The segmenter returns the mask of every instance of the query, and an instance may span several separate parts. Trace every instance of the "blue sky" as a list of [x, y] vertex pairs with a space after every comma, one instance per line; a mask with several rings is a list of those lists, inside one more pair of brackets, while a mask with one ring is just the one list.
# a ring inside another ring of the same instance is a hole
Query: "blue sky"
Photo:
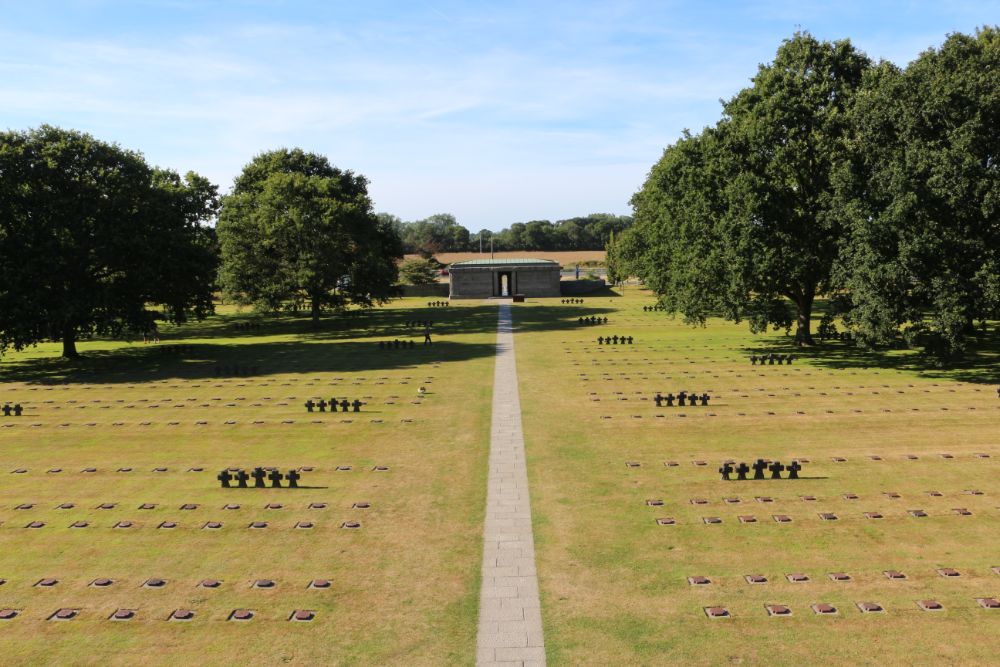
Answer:
[[977, 26], [1000, 23], [998, 2], [807, 0], [612, 2], [397, 2], [366, 0], [212, 2], [208, 0], [50, 1], [0, 0], [0, 128], [21, 129], [47, 123], [83, 130], [143, 153], [152, 164], [205, 174], [226, 191], [243, 164], [262, 150], [291, 145], [327, 155], [334, 164], [367, 176], [377, 209], [411, 220], [446, 211], [474, 231], [532, 219], [557, 219], [594, 212], [629, 213], [628, 201], [662, 151], [685, 128], [698, 129], [719, 119], [719, 99], [731, 97], [797, 28], [823, 39], [849, 38], [872, 58], [905, 64], [952, 32], [973, 32]]

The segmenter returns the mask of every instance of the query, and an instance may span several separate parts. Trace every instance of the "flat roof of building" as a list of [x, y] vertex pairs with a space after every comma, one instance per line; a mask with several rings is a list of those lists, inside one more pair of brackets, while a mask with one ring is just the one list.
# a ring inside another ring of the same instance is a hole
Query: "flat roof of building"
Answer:
[[527, 265], [548, 265], [559, 266], [558, 263], [552, 260], [529, 258], [496, 258], [494, 259], [476, 259], [468, 260], [452, 263], [450, 267], [471, 267], [494, 266]]

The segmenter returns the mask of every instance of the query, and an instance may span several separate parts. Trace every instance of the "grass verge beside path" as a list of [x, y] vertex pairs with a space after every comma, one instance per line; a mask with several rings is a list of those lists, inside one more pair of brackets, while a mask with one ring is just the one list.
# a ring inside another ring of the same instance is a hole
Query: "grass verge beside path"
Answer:
[[[858, 355], [837, 342], [822, 352], [804, 351], [792, 366], [752, 367], [747, 358], [753, 352], [790, 350], [783, 334], [751, 335], [742, 327], [713, 320], [706, 328], [690, 328], [662, 313], [641, 311], [653, 297], [632, 291], [625, 298], [587, 298], [582, 308], [532, 302], [514, 310], [523, 418], [547, 653], [550, 665], [605, 664], [965, 664], [993, 662], [1000, 647], [1000, 611], [980, 608], [977, 597], [1000, 597], [1000, 544], [999, 403], [987, 372], [921, 373], [902, 364], [882, 369], [850, 360]], [[788, 461], [807, 457], [802, 480], [722, 482], [716, 470], [724, 459], [751, 462], [759, 457]], [[712, 394], [709, 407], [655, 408], [653, 394], [684, 391]], [[597, 336], [634, 335], [633, 346], [597, 346]], [[579, 326], [576, 318], [589, 312], [609, 317], [609, 325]], [[928, 598], [941, 602], [944, 612], [923, 612], [915, 603]], [[768, 604], [788, 605], [791, 617], [768, 617]], [[731, 617], [712, 621], [703, 609], [726, 606]], [[810, 606], [825, 602], [838, 609], [835, 615], [816, 615]], [[877, 602], [885, 611], [862, 614], [858, 602]], [[749, 584], [746, 575], [766, 575], [767, 584]], [[710, 585], [689, 585], [691, 576], [708, 576]], [[805, 573], [810, 580], [793, 584], [785, 575]], [[903, 571], [906, 580], [888, 580], [886, 570]], [[833, 572], [848, 572], [851, 581], [832, 581]], [[960, 577], [941, 576], [939, 568], [956, 568]], [[656, 518], [674, 518], [676, 525], [657, 525]], [[722, 524], [705, 525], [704, 517], [720, 517]], [[789, 515], [790, 523], [775, 523], [773, 515]], [[740, 523], [739, 516], [755, 516], [756, 523]], [[881, 513], [882, 519], [866, 519], [864, 512]]]
[[[45, 357], [58, 353], [53, 344], [6, 357], [1, 365], [0, 400], [26, 404], [24, 417], [0, 419], [0, 579], [0, 607], [20, 610], [17, 618], [0, 622], [0, 650], [5, 665], [70, 664], [325, 664], [466, 665], [474, 662], [489, 433], [496, 309], [475, 305], [430, 310], [423, 299], [405, 299], [366, 317], [334, 320], [315, 331], [301, 318], [260, 319], [228, 309], [200, 325], [163, 329], [160, 346], [97, 341], [79, 345], [86, 358], [73, 364]], [[214, 476], [224, 467], [305, 467], [299, 489], [221, 489]], [[361, 413], [306, 413], [303, 402], [336, 396], [366, 402]], [[434, 347], [421, 347], [422, 332], [404, 324], [415, 319], [434, 319]], [[377, 340], [416, 339], [415, 350], [378, 350]], [[61, 622], [45, 620], [59, 608], [80, 609], [76, 619]], [[232, 609], [253, 609], [256, 617], [245, 624], [227, 620]], [[167, 622], [170, 612], [185, 607], [197, 615], [188, 623]], [[295, 609], [313, 610], [316, 620], [304, 624], [287, 620]], [[107, 620], [118, 609], [135, 609], [135, 619], [125, 622]], [[313, 579], [330, 579], [329, 590], [307, 588]], [[197, 587], [203, 578], [222, 581], [217, 589]], [[143, 588], [149, 577], [167, 581], [161, 588]], [[34, 586], [43, 577], [60, 580], [52, 588]], [[104, 576], [115, 583], [99, 589], [89, 583]], [[257, 579], [274, 580], [273, 588], [252, 588]], [[261, 322], [260, 331], [237, 327], [244, 322]], [[264, 530], [247, 528], [257, 520], [268, 523]], [[190, 346], [174, 353], [166, 345]], [[341, 528], [354, 520], [360, 529]]]

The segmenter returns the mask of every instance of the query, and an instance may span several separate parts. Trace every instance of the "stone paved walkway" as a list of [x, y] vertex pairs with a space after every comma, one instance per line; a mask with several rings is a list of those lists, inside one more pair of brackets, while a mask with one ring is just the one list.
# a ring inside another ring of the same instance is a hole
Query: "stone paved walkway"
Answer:
[[481, 595], [477, 643], [477, 665], [545, 665], [545, 659], [525, 457], [510, 305], [502, 302], [499, 307], [486, 516], [485, 521]]

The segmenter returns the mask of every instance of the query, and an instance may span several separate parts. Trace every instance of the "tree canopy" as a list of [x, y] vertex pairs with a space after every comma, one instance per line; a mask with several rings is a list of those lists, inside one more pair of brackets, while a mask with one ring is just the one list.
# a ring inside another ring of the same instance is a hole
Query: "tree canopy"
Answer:
[[94, 334], [116, 335], [150, 330], [157, 319], [178, 322], [212, 313], [212, 292], [216, 263], [213, 232], [202, 224], [215, 216], [218, 202], [216, 187], [191, 171], [183, 178], [171, 171], [151, 168], [139, 154], [79, 132], [44, 125], [33, 130], [0, 132], [0, 352], [9, 347], [20, 349], [48, 339], [62, 340], [65, 357], [77, 357], [76, 340]]
[[325, 307], [341, 308], [349, 303], [368, 305], [383, 302], [395, 294], [393, 286], [399, 276], [395, 260], [402, 255], [402, 246], [391, 221], [374, 215], [365, 177], [333, 167], [325, 157], [297, 149], [270, 150], [255, 157], [235, 180], [232, 193], [223, 198], [218, 227], [222, 264], [219, 280], [226, 292], [239, 302], [274, 311], [308, 304], [315, 323]]
[[906, 339], [944, 358], [961, 356], [976, 319], [998, 318], [1000, 307], [1000, 30], [986, 27], [974, 35], [952, 34], [940, 48], [925, 51], [903, 71], [887, 64], [870, 74], [852, 115], [858, 168], [846, 171], [840, 191], [846, 202], [852, 234], [841, 268], [841, 282], [850, 299], [845, 315], [863, 343], [873, 346], [889, 344], [902, 326]]
[[753, 330], [794, 325], [800, 343], [812, 343], [809, 320], [816, 295], [827, 295], [831, 308], [867, 347], [887, 346], [902, 339], [942, 359], [960, 357], [977, 320], [1000, 317], [1000, 30], [985, 27], [973, 35], [953, 34], [902, 69], [885, 62], [874, 65], [847, 42], [822, 42], [800, 32], [780, 45], [773, 63], [761, 66], [751, 85], [724, 104], [721, 121], [697, 135], [687, 134], [666, 150], [633, 200], [636, 222], [609, 247], [609, 268], [615, 275], [639, 275], [665, 304], [695, 324], [716, 313], [736, 321], [748, 319]]
[[719, 312], [736, 321], [747, 319], [753, 331], [796, 324], [796, 340], [812, 344], [810, 320], [815, 295], [829, 289], [832, 270], [845, 235], [844, 216], [831, 185], [848, 152], [849, 110], [871, 61], [845, 41], [823, 42], [799, 32], [779, 46], [774, 62], [760, 66], [750, 85], [724, 104], [722, 121], [697, 136], [686, 135], [666, 151], [633, 201], [637, 222], [632, 239], [626, 234], [614, 256], [619, 263], [626, 259], [625, 244], [632, 244], [634, 268], [659, 292], [666, 303], [692, 321], [703, 321], [709, 312]]
[[431, 260], [421, 258], [408, 260], [402, 263], [400, 267], [400, 277], [403, 283], [411, 285], [427, 285], [436, 283], [441, 265]]

